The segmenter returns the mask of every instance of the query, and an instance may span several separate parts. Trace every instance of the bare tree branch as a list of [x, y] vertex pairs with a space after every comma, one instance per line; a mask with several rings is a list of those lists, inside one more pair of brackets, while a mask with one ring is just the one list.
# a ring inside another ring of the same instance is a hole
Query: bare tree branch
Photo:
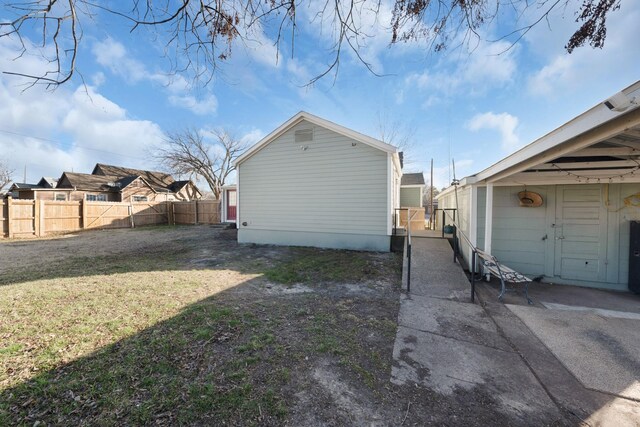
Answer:
[[[23, 76], [34, 84], [42, 84], [53, 88], [70, 80], [75, 74], [82, 36], [82, 22], [98, 13], [104, 13], [130, 23], [132, 32], [147, 27], [163, 43], [171, 64], [171, 73], [191, 73], [195, 79], [208, 83], [222, 64], [231, 57], [235, 44], [250, 39], [252, 30], [265, 28], [274, 34], [277, 60], [284, 34], [291, 30], [291, 51], [293, 56], [296, 30], [300, 26], [297, 11], [304, 4], [321, 25], [330, 25], [333, 40], [326, 65], [308, 84], [314, 83], [329, 74], [337, 75], [343, 55], [349, 53], [374, 75], [378, 75], [364, 53], [373, 35], [368, 34], [367, 18], [381, 16], [382, 0], [209, 0], [175, 0], [103, 2], [96, 0], [33, 0], [26, 2], [4, 2], [5, 13], [15, 16], [11, 22], [0, 22], [0, 37], [16, 38], [22, 48], [16, 59], [21, 59], [25, 53], [41, 53], [39, 49], [49, 48], [51, 68], [41, 73], [3, 70], [5, 74]], [[510, 39], [513, 46], [533, 27], [547, 20], [552, 11], [568, 5], [568, 0], [399, 0], [394, 0], [389, 23], [384, 23], [390, 33], [390, 44], [419, 40], [430, 50], [436, 51], [482, 39], [481, 28], [490, 24], [499, 14], [501, 7], [508, 7], [520, 18], [535, 4], [540, 12], [528, 22], [503, 36]], [[565, 46], [568, 53], [587, 43], [596, 48], [602, 48], [606, 37], [606, 18], [620, 7], [622, 0], [584, 0], [576, 15], [576, 22], [581, 24]], [[32, 28], [39, 32], [43, 45], [35, 48], [26, 40]]]
[[13, 181], [12, 176], [15, 171], [8, 166], [4, 161], [0, 160], [0, 193], [2, 193], [5, 188]]
[[198, 176], [207, 182], [216, 199], [220, 199], [221, 191], [229, 176], [235, 169], [234, 161], [248, 148], [248, 144], [234, 137], [227, 131], [223, 129], [217, 129], [213, 131], [214, 142], [207, 142], [201, 132], [190, 128], [167, 135], [166, 141], [168, 147], [158, 150], [154, 156], [159, 163], [177, 174], [191, 176]]

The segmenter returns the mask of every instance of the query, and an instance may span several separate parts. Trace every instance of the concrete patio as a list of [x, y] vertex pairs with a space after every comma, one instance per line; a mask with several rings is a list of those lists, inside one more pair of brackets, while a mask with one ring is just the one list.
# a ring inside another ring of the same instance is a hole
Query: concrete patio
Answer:
[[483, 390], [498, 402], [498, 409], [521, 425], [559, 424], [570, 425], [576, 424], [628, 426], [640, 424], [640, 298], [635, 295], [556, 285], [534, 284], [529, 291], [536, 304], [529, 306], [521, 294], [508, 293], [504, 303], [497, 301], [498, 283], [477, 283], [476, 304], [470, 303], [470, 283], [458, 263], [454, 264], [452, 251], [447, 239], [431, 238], [413, 238], [411, 293], [402, 296], [391, 381], [398, 383], [412, 382], [444, 394], [451, 393], [458, 388]]

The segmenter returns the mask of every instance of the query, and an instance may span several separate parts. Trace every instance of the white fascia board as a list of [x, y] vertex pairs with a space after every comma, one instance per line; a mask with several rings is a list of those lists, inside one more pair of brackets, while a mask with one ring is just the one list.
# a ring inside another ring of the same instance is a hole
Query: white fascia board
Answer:
[[423, 188], [427, 186], [424, 184], [414, 184], [412, 185], [402, 185], [399, 187], [404, 188]]
[[[617, 112], [610, 110], [604, 105], [603, 101], [570, 121], [531, 143], [479, 173], [474, 175], [479, 181], [486, 180], [497, 174], [533, 158], [542, 153], [612, 120], [630, 113], [639, 107], [635, 107], [623, 112]], [[629, 97], [633, 97], [640, 98], [640, 81], [638, 81], [621, 92]]]
[[395, 153], [394, 163], [397, 163], [396, 168], [400, 165], [396, 147], [342, 126], [327, 120], [303, 111], [301, 111], [292, 117], [257, 143], [236, 159], [235, 164], [237, 166], [260, 150], [294, 126], [304, 120], [316, 125], [330, 130], [354, 140], [381, 150], [388, 153]]

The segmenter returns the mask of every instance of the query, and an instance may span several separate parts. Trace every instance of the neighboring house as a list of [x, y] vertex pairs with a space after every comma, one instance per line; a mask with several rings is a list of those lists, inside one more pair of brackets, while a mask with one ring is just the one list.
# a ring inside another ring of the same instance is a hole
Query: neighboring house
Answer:
[[[633, 99], [640, 100], [640, 81], [568, 122], [562, 126], [477, 174], [462, 179], [457, 187], [450, 187], [437, 196], [441, 208], [457, 208], [459, 229], [465, 233], [473, 244], [496, 256], [502, 263], [532, 277], [541, 275], [549, 282], [621, 290], [640, 280], [639, 275], [630, 275], [630, 263], [640, 269], [640, 247], [630, 258], [630, 230], [632, 221], [640, 221], [640, 109]], [[464, 258], [470, 260], [470, 249], [461, 238]]]
[[425, 186], [425, 182], [423, 172], [418, 173], [406, 173], [402, 175], [400, 191], [400, 207], [423, 207], [423, 197]]
[[162, 193], [158, 194], [145, 179], [139, 176], [129, 176], [122, 178], [116, 176], [96, 175], [78, 173], [64, 172], [60, 178], [56, 189], [70, 189], [69, 200], [105, 201], [116, 202], [134, 202], [161, 201], [165, 200], [166, 194]]
[[13, 198], [24, 199], [53, 200], [61, 201], [70, 200], [129, 202], [161, 201], [176, 200], [193, 200], [202, 198], [201, 193], [191, 180], [177, 181], [170, 175], [160, 172], [147, 171], [102, 164], [98, 163], [91, 174], [64, 172], [58, 180], [44, 176], [37, 184], [14, 183], [9, 190]]
[[399, 185], [402, 174], [399, 156], [395, 147], [305, 112], [300, 112], [287, 121], [237, 159], [237, 209], [238, 241], [258, 243], [383, 251], [389, 251], [394, 211], [399, 205]]
[[97, 163], [92, 172], [92, 175], [114, 176], [120, 178], [135, 176], [143, 178], [148, 185], [159, 195], [164, 194], [164, 200], [193, 200], [202, 198], [202, 194], [191, 180], [177, 181], [170, 175], [162, 172], [141, 170]]
[[52, 187], [58, 181], [50, 178], [43, 177], [37, 184], [15, 183], [9, 188], [8, 193], [12, 198], [17, 199], [48, 200], [68, 200], [69, 190], [59, 189]]

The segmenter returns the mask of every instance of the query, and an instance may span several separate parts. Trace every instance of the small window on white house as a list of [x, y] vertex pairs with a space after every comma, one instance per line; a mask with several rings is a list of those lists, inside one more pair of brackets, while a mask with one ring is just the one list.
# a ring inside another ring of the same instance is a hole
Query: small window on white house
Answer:
[[85, 198], [86, 198], [87, 201], [107, 201], [106, 195], [104, 194], [86, 194]]
[[300, 129], [295, 131], [295, 142], [297, 143], [308, 142], [313, 141], [313, 129]]
[[148, 197], [146, 196], [139, 196], [135, 195], [131, 197], [134, 202], [146, 202], [148, 201]]
[[55, 196], [55, 200], [58, 201], [66, 201], [66, 194], [62, 193], [56, 193]]

